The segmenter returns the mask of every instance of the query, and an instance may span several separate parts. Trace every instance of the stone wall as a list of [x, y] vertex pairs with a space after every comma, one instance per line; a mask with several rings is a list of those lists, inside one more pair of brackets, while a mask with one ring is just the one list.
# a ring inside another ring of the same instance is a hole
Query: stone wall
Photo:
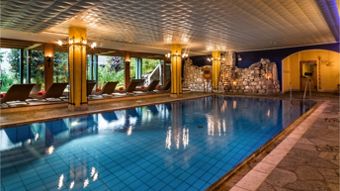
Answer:
[[203, 79], [203, 72], [202, 68], [204, 67], [200, 67], [193, 65], [192, 66], [192, 62], [189, 58], [188, 60], [186, 60], [184, 68], [184, 80], [183, 87], [188, 88], [192, 91], [211, 91], [211, 80], [207, 81], [204, 77]]
[[[251, 94], [272, 94], [279, 93], [280, 89], [279, 82], [277, 78], [277, 67], [275, 63], [267, 59], [261, 59], [260, 61], [253, 64], [248, 68], [238, 68], [233, 65], [234, 61], [232, 53], [226, 60], [224, 63], [221, 63], [221, 71], [219, 81], [219, 91], [222, 91], [226, 93]], [[188, 88], [192, 91], [211, 91], [211, 82], [207, 82], [203, 77], [202, 67], [192, 65], [191, 60], [187, 60], [185, 64], [184, 70], [185, 74], [184, 87]]]

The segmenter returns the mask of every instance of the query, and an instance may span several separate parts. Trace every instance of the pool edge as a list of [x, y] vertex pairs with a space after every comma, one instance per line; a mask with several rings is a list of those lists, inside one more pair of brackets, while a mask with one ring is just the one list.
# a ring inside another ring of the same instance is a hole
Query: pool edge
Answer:
[[[259, 156], [265, 152], [269, 152], [264, 157], [267, 155], [277, 147], [288, 135], [292, 133], [295, 128], [303, 122], [313, 113], [324, 103], [327, 101], [316, 101], [316, 104], [310, 109], [295, 120], [286, 128], [271, 140], [256, 151], [248, 157], [241, 163], [234, 168], [233, 169], [207, 188], [206, 191], [226, 190], [226, 188], [223, 188], [223, 185], [236, 175], [238, 174], [240, 170], [244, 168], [252, 162], [254, 162], [257, 158]], [[249, 172], [256, 166], [254, 164], [254, 166], [247, 170], [246, 174], [242, 176], [240, 180]], [[262, 159], [258, 161], [255, 163], [260, 163]], [[269, 147], [274, 146], [273, 149]], [[234, 187], [238, 181], [233, 185]]]

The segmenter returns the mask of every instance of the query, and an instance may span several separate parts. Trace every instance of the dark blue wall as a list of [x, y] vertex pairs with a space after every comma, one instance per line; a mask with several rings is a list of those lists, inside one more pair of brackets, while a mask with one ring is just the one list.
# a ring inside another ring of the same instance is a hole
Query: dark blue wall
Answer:
[[252, 64], [259, 61], [262, 58], [266, 58], [270, 59], [270, 61], [274, 62], [277, 64], [278, 72], [278, 77], [282, 88], [282, 73], [281, 75], [282, 61], [283, 59], [292, 54], [303, 50], [316, 49], [332, 50], [333, 51], [339, 52], [339, 43], [335, 43], [333, 44], [329, 44], [310, 46], [301, 47], [289, 48], [282, 49], [268, 50], [260, 51], [242, 52], [236, 53], [236, 58], [240, 57], [243, 59], [240, 61], [236, 60], [236, 66], [240, 68], [246, 68], [250, 66]]

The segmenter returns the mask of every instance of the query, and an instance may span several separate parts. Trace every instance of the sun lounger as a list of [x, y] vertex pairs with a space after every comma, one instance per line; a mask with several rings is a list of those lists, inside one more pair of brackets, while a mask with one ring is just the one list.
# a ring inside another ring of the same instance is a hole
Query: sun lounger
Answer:
[[139, 91], [134, 91], [134, 93], [141, 94], [149, 93], [154, 92], [154, 91], [159, 83], [159, 80], [153, 80], [145, 89], [137, 90]]
[[5, 96], [1, 99], [0, 100], [1, 105], [3, 103], [4, 103], [8, 105], [7, 102], [16, 101], [23, 101], [27, 103], [26, 100], [27, 99], [29, 98], [29, 95], [31, 91], [35, 84], [15, 84], [10, 87], [10, 88], [7, 92]]
[[129, 84], [127, 88], [125, 89], [127, 90], [119, 91], [118, 93], [114, 93], [114, 95], [122, 95], [133, 94], [134, 91], [136, 91], [136, 87], [139, 86], [143, 85], [143, 84], [145, 80], [143, 79], [132, 79]]
[[88, 80], [87, 83], [87, 96], [91, 95], [92, 93], [92, 91], [95, 85], [96, 85], [96, 81], [92, 80]]
[[164, 86], [160, 87], [161, 88], [157, 91], [160, 92], [165, 92], [169, 90], [171, 86], [171, 81], [170, 80], [166, 82]]
[[48, 102], [48, 98], [53, 98], [62, 100], [61, 98], [65, 89], [68, 84], [69, 83], [53, 83], [48, 89], [45, 94], [41, 96], [35, 95], [31, 95], [31, 97], [36, 99], [47, 100]]
[[99, 93], [96, 94], [98, 95], [110, 95], [114, 92], [116, 87], [118, 83], [117, 81], [115, 82], [107, 82]]

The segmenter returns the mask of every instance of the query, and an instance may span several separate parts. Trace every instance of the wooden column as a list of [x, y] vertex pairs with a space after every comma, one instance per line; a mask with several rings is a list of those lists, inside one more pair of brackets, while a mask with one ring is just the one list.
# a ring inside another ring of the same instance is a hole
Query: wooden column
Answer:
[[219, 77], [221, 64], [221, 55], [220, 51], [213, 51], [212, 54], [212, 88], [213, 90], [217, 90], [218, 88]]
[[70, 27], [69, 30], [69, 83], [70, 87], [69, 102], [68, 108], [72, 111], [79, 110], [87, 110], [87, 96], [86, 91], [87, 93], [86, 87], [87, 89], [86, 77], [87, 63], [86, 58], [87, 60], [86, 52], [87, 34], [85, 28], [77, 27]]
[[131, 60], [130, 55], [131, 54], [127, 53], [125, 55], [124, 63], [125, 61], [124, 73], [125, 85], [125, 89], [127, 88], [131, 80], [130, 73], [130, 66]]
[[47, 89], [52, 85], [53, 81], [53, 59], [55, 51], [54, 48], [56, 47], [52, 44], [45, 44], [44, 47], [44, 74], [45, 90], [49, 90]]
[[171, 96], [173, 97], [177, 97], [181, 95], [182, 93], [182, 63], [181, 50], [181, 46], [179, 45], [172, 45], [171, 50]]

